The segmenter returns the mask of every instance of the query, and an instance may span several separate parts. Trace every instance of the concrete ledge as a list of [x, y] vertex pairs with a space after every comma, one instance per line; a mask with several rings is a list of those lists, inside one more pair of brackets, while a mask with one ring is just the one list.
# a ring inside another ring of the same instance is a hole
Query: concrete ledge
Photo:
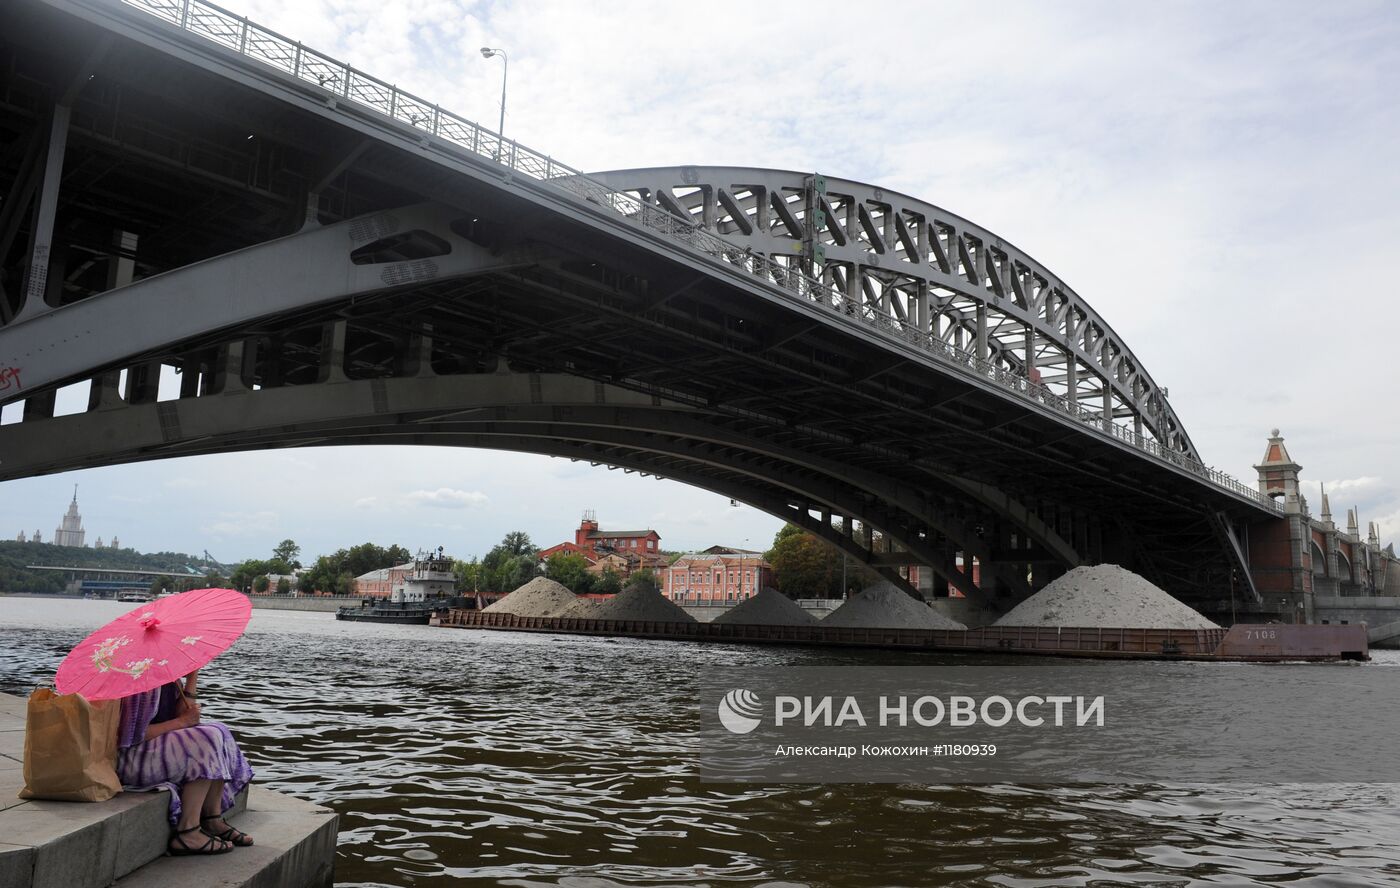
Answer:
[[228, 817], [241, 829], [253, 835], [258, 844], [210, 859], [164, 857], [169, 834], [167, 792], [123, 793], [106, 802], [93, 803], [22, 800], [16, 796], [23, 785], [22, 763], [24, 699], [0, 694], [0, 885], [4, 888], [107, 888], [115, 883], [124, 886], [163, 886], [181, 884], [208, 886], [331, 886], [337, 829], [337, 816], [328, 809], [258, 786], [241, 793]]
[[255, 839], [256, 845], [213, 857], [160, 857], [116, 882], [116, 888], [165, 888], [176, 885], [198, 886], [202, 888], [329, 888], [333, 883], [333, 866], [337, 833], [337, 816], [325, 808], [255, 786], [248, 796], [247, 811], [232, 822]]

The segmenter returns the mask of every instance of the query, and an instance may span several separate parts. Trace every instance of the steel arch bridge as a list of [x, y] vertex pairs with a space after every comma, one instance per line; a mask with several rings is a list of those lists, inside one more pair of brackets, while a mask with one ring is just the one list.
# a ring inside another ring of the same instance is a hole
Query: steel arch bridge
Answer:
[[[1114, 560], [1209, 608], [1220, 609], [1234, 579], [1248, 587], [1240, 531], [1279, 514], [1272, 500], [1204, 466], [1162, 391], [1107, 322], [1040, 264], [989, 232], [927, 203], [860, 183], [784, 171], [689, 167], [586, 175], [201, 0], [17, 0], [2, 11], [0, 237], [0, 480], [98, 465], [225, 451], [361, 443], [408, 443], [517, 450], [582, 460], [684, 481], [748, 503], [803, 526], [900, 583], [904, 565], [926, 565], [938, 579], [932, 594], [954, 589], [1001, 610], [1077, 563]], [[87, 395], [87, 410], [57, 417], [57, 390], [77, 385]]]

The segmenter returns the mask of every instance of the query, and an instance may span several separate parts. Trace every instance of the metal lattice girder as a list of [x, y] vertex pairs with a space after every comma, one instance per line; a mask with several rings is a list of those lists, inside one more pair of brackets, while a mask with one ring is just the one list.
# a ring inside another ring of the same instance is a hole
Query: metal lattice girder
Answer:
[[1116, 332], [1076, 293], [1029, 256], [990, 232], [930, 203], [864, 183], [778, 170], [724, 167], [684, 166], [598, 173], [595, 178], [688, 219], [769, 260], [809, 268], [860, 302], [864, 311], [915, 326], [963, 350], [1034, 377], [1071, 402], [1098, 408], [1105, 423], [1126, 417], [1168, 449], [1196, 459], [1196, 450], [1160, 389]]

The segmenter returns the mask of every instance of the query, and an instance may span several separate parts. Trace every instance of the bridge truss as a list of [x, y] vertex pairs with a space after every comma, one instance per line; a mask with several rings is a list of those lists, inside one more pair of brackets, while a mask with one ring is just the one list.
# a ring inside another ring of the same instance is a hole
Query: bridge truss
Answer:
[[[1241, 560], [1235, 527], [1276, 512], [1258, 493], [1203, 466], [1165, 397], [1111, 327], [1046, 270], [993, 235], [930, 205], [857, 183], [775, 171], [693, 168], [586, 175], [204, 2], [24, 0], [6, 11], [5, 137], [0, 215], [0, 361], [15, 372], [0, 382], [9, 425], [0, 426], [0, 479], [133, 460], [244, 449], [347, 443], [417, 443], [527, 450], [676, 478], [744, 501], [805, 526], [898, 581], [902, 564], [927, 564], [947, 587], [1005, 607], [1069, 565], [1105, 559], [1136, 566], [1176, 592], [1219, 600]], [[88, 411], [54, 417], [58, 387], [86, 386]], [[162, 367], [179, 372], [178, 390], [161, 390]], [[872, 545], [851, 532], [856, 522], [879, 530]]]

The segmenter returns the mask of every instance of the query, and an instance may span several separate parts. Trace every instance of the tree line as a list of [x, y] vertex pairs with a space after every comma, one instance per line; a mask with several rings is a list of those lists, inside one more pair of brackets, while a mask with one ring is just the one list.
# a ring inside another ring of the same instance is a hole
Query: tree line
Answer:
[[[356, 576], [413, 561], [413, 553], [401, 545], [381, 546], [370, 541], [321, 556], [303, 570], [300, 547], [289, 538], [275, 546], [267, 559], [246, 559], [223, 575], [218, 569], [183, 577], [158, 577], [151, 585], [152, 592], [177, 591], [202, 587], [231, 587], [247, 592], [354, 594]], [[525, 531], [511, 531], [484, 555], [455, 561], [458, 592], [497, 595], [508, 593], [537, 576], [548, 576], [579, 594], [614, 594], [624, 587], [624, 578], [610, 567], [599, 573], [588, 571], [589, 563], [581, 554], [562, 552], [540, 559], [540, 550]], [[201, 566], [201, 560], [181, 553], [142, 554], [129, 549], [111, 551], [0, 540], [0, 591], [23, 593], [62, 593], [66, 581], [59, 572], [28, 570], [27, 565], [39, 562], [65, 566], [184, 572]], [[765, 553], [779, 591], [792, 598], [839, 598], [848, 589], [860, 589], [880, 578], [876, 572], [795, 525], [787, 524], [776, 533], [772, 547]], [[650, 571], [633, 573], [626, 584], [644, 583], [658, 587], [658, 578]], [[862, 540], [870, 531], [858, 524], [852, 534]]]

